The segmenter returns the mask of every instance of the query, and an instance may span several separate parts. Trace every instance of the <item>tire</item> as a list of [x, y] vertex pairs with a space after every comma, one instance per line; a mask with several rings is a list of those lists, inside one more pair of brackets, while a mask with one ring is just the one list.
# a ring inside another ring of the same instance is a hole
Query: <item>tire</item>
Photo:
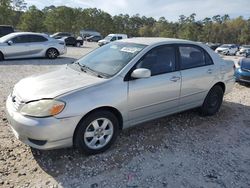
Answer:
[[79, 43], [78, 41], [76, 44], [76, 47], [80, 47], [81, 45], [80, 41]]
[[4, 59], [4, 54], [3, 56], [2, 52], [0, 52], [0, 61], [3, 61]]
[[59, 55], [59, 53], [57, 49], [53, 48], [49, 48], [46, 52], [46, 57], [50, 59], [56, 59]]
[[204, 116], [211, 116], [217, 113], [219, 110], [221, 106], [223, 99], [224, 92], [223, 91], [222, 87], [218, 85], [215, 85], [215, 86], [211, 88], [206, 97], [201, 108], [201, 115]]
[[104, 110], [100, 110], [92, 113], [82, 120], [79, 124], [74, 135], [74, 145], [82, 152], [88, 155], [97, 154], [105, 151], [110, 148], [111, 145], [113, 144], [117, 137], [119, 132], [119, 122], [117, 118], [112, 112]]

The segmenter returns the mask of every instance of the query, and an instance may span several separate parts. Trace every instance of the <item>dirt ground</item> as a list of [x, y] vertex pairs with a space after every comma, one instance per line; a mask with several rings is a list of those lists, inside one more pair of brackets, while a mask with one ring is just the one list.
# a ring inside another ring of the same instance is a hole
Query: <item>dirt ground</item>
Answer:
[[[97, 45], [88, 43], [86, 47], [76, 48], [68, 48], [68, 53], [56, 60], [37, 59], [15, 60], [0, 62], [0, 162], [0, 187], [81, 187], [86, 188], [115, 187], [167, 187], [171, 188], [178, 187], [198, 188], [205, 187], [250, 187], [250, 86], [235, 84], [233, 91], [224, 98], [224, 102], [219, 113], [212, 117], [200, 117], [197, 110], [191, 110], [146, 123], [122, 132], [117, 141], [107, 152], [93, 156], [85, 156], [73, 148], [59, 150], [43, 151], [32, 149], [16, 139], [9, 127], [4, 110], [6, 97], [11, 91], [15, 83], [26, 76], [57, 68], [63, 64], [73, 61], [93, 49]], [[236, 61], [237, 57], [226, 57]]]

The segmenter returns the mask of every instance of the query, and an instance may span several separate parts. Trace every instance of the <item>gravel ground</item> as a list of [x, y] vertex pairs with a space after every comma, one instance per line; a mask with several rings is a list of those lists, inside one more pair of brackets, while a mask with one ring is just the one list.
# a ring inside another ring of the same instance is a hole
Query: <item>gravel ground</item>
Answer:
[[[250, 187], [250, 91], [249, 86], [235, 84], [233, 91], [224, 98], [224, 102], [219, 113], [212, 117], [200, 117], [197, 110], [192, 110], [149, 122], [122, 132], [115, 145], [105, 153], [93, 156], [86, 156], [71, 148], [51, 151], [41, 151], [29, 148], [15, 138], [8, 125], [4, 111], [6, 98], [17, 81], [29, 75], [56, 68], [62, 64], [68, 63], [95, 48], [95, 44], [88, 43], [84, 48], [68, 48], [68, 53], [56, 60], [37, 59], [4, 61], [0, 63], [0, 171], [0, 187], [81, 187], [85, 188], [114, 187], [187, 187]], [[226, 57], [237, 61], [236, 57]]]

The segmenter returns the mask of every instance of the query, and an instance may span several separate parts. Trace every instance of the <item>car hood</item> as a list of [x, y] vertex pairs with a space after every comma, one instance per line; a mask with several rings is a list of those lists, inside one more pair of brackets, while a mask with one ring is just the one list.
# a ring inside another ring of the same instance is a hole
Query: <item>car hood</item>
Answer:
[[58, 96], [75, 90], [82, 89], [101, 82], [105, 81], [105, 79], [96, 77], [83, 72], [80, 72], [69, 67], [70, 66], [66, 66], [62, 68], [54, 71], [39, 75], [30, 76], [21, 80], [16, 84], [14, 88], [13, 95], [17, 95], [22, 101], [26, 102], [34, 100], [37, 100], [45, 98], [54, 98]]
[[230, 48], [225, 48], [219, 47], [215, 50], [222, 50], [220, 51], [228, 50]]
[[7, 46], [7, 43], [4, 43], [0, 42], [0, 47], [3, 46]]
[[100, 43], [106, 43], [110, 42], [104, 39], [97, 41]]

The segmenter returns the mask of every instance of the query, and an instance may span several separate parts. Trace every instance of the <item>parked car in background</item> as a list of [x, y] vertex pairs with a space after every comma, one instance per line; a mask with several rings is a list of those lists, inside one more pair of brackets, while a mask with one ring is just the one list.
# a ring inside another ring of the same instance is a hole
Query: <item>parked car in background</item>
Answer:
[[246, 56], [250, 55], [250, 45], [243, 45], [239, 48], [241, 49], [237, 52], [237, 55], [242, 56], [248, 57]]
[[63, 37], [57, 40], [59, 40], [64, 41], [66, 45], [69, 45], [79, 47], [83, 45], [83, 39], [80, 37], [76, 38], [72, 36], [65, 36], [67, 37]]
[[219, 53], [225, 55], [236, 55], [236, 53], [238, 50], [238, 49], [237, 45], [233, 44], [224, 44], [222, 45], [215, 50], [216, 53]]
[[221, 44], [219, 43], [207, 43], [206, 45], [210, 47], [212, 50], [216, 50], [217, 48], [221, 46]]
[[12, 26], [6, 25], [0, 25], [0, 37], [2, 37], [6, 35], [14, 32], [14, 28]]
[[59, 38], [66, 37], [73, 36], [72, 33], [66, 32], [59, 32], [55, 33], [49, 36], [56, 39], [61, 39]]
[[12, 129], [16, 137], [32, 147], [40, 149], [47, 149], [67, 147], [74, 145], [84, 152], [90, 154], [100, 153], [108, 149], [115, 140], [120, 130], [127, 128], [140, 123], [189, 109], [200, 107], [201, 115], [214, 115], [219, 111], [224, 95], [231, 91], [234, 85], [234, 77], [233, 62], [223, 60], [213, 51], [205, 45], [186, 40], [159, 38], [132, 38], [110, 43], [91, 52], [74, 63], [48, 73], [32, 76], [21, 80], [14, 87], [6, 102], [6, 113]]
[[15, 32], [17, 33], [12, 33], [0, 38], [0, 60], [6, 59], [27, 58], [42, 57], [46, 57], [50, 59], [54, 59], [56, 58], [60, 55], [66, 53], [66, 47], [64, 42], [51, 38], [44, 34], [35, 33], [29, 32]]
[[81, 29], [80, 34], [83, 38], [86, 38], [92, 36], [101, 36], [101, 33], [94, 30], [88, 29], [84, 29], [86, 30], [82, 30]]
[[102, 46], [109, 43], [114, 41], [128, 38], [126, 34], [110, 34], [103, 39], [98, 41], [98, 45], [101, 46]]
[[102, 36], [91, 36], [89, 37], [88, 37], [85, 39], [89, 42], [97, 42], [102, 39]]
[[248, 58], [244, 58], [240, 60], [239, 59], [238, 65], [235, 69], [235, 78], [237, 82], [239, 82], [250, 83], [250, 55]]

